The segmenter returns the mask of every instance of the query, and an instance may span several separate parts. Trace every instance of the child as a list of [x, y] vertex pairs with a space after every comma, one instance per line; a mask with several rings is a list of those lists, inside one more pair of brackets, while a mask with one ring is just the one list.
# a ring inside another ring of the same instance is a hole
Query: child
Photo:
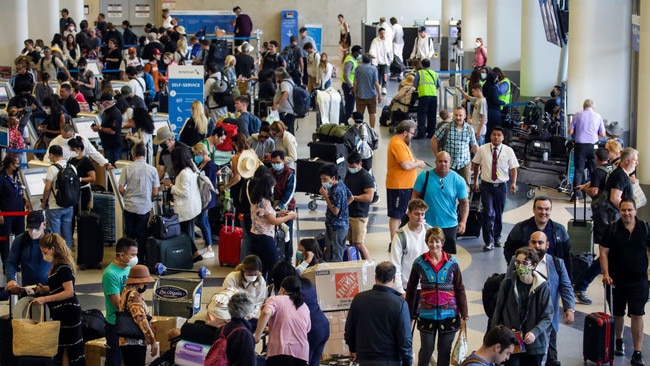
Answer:
[[462, 103], [464, 105], [466, 101], [470, 101], [472, 105], [471, 118], [471, 122], [476, 136], [477, 144], [480, 146], [485, 143], [485, 139], [487, 119], [487, 102], [482, 93], [482, 87], [479, 83], [471, 84], [471, 90], [472, 96], [471, 96], [464, 92], [461, 88], [457, 87], [458, 90], [463, 94], [465, 98]]
[[301, 254], [301, 260], [299, 257], [299, 265], [295, 268], [300, 272], [304, 271], [307, 268], [313, 266], [322, 262], [323, 253], [321, 251], [318, 242], [312, 238], [307, 239], [302, 239], [298, 245], [297, 252]]

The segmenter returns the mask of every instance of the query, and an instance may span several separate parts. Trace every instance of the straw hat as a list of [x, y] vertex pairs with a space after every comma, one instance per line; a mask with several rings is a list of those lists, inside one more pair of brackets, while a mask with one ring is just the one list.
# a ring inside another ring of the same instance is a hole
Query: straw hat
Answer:
[[254, 174], [257, 169], [261, 164], [260, 160], [254, 150], [248, 149], [242, 152], [240, 156], [238, 161], [237, 168], [241, 177], [246, 178], [251, 178]]
[[414, 79], [414, 75], [412, 74], [408, 74], [405, 79], [400, 83], [405, 86], [413, 86]]
[[149, 269], [144, 265], [134, 265], [130, 271], [129, 276], [125, 282], [125, 284], [129, 285], [145, 283], [152, 283], [156, 281], [150, 276]]
[[246, 41], [241, 44], [241, 45], [237, 47], [237, 51], [241, 53], [248, 52], [252, 52], [254, 49], [254, 47], [247, 42]]
[[182, 35], [186, 35], [186, 31], [184, 26], [178, 26], [176, 29], [177, 33], [181, 34]]

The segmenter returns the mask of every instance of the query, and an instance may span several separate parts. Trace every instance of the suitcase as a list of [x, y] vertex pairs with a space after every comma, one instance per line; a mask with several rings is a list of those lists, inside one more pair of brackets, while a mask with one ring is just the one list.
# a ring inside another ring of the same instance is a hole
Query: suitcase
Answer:
[[384, 105], [380, 114], [379, 122], [380, 126], [388, 126], [390, 121], [390, 110], [388, 105]]
[[[611, 307], [609, 315], [607, 312], [607, 296], [605, 296], [604, 307], [604, 311], [588, 314], [585, 318], [583, 337], [583, 357], [586, 364], [587, 360], [595, 362], [599, 365], [604, 363], [608, 363], [613, 366], [614, 362], [615, 328], [615, 320], [611, 313]], [[612, 299], [612, 290], [610, 285], [609, 288], [609, 298]]]
[[566, 137], [555, 135], [551, 137], [550, 143], [551, 147], [551, 151], [550, 156], [556, 158], [567, 158], [568, 152], [566, 145]]
[[528, 156], [543, 157], [545, 152], [549, 158], [551, 154], [551, 143], [548, 141], [531, 141], [528, 145], [528, 149], [527, 154]]
[[343, 261], [353, 261], [360, 260], [362, 259], [360, 253], [357, 248], [356, 246], [350, 245], [346, 245], [344, 251], [343, 257]]
[[15, 357], [13, 356], [12, 345], [12, 339], [13, 341], [12, 332], [11, 317], [9, 314], [7, 315], [0, 316], [0, 366], [11, 366], [15, 365]]
[[207, 345], [191, 342], [184, 340], [180, 340], [176, 346], [175, 351], [175, 355], [174, 359], [175, 365], [180, 366], [202, 366], [204, 362], [211, 345]]
[[[319, 195], [319, 191], [322, 185], [318, 173], [320, 167], [326, 164], [335, 164], [332, 162], [323, 160], [321, 159], [316, 158], [312, 159], [298, 159], [296, 166], [296, 185], [295, 192], [302, 192]], [[338, 180], [343, 181], [347, 172], [347, 165], [344, 163], [337, 165], [339, 175]]]
[[104, 251], [103, 248], [104, 235], [101, 223], [102, 221], [100, 216], [92, 212], [79, 212], [77, 228], [77, 263], [81, 270], [88, 269], [102, 269], [102, 264]]
[[93, 207], [92, 211], [101, 217], [102, 219], [103, 242], [112, 245], [116, 242], [115, 219], [115, 195], [111, 192], [93, 192]]
[[219, 233], [218, 258], [220, 266], [237, 266], [240, 262], [240, 258], [241, 244], [243, 236], [243, 231], [241, 227], [235, 227], [235, 215], [232, 213], [226, 213], [224, 216], [224, 224]]
[[155, 267], [157, 263], [161, 263], [167, 267], [171, 268], [188, 269], [192, 269], [193, 265], [192, 250], [192, 241], [194, 240], [185, 234], [182, 234], [176, 237], [168, 239], [157, 239], [153, 237], [148, 238], [146, 246], [145, 263], [152, 273], [157, 273]]
[[567, 160], [559, 158], [549, 158], [549, 160], [544, 161], [540, 158], [531, 156], [526, 159], [525, 166], [535, 169], [547, 170], [555, 173], [561, 175], [565, 173], [567, 164]]
[[482, 214], [481, 195], [474, 192], [471, 192], [469, 199], [469, 210], [468, 217], [466, 225], [466, 231], [462, 234], [457, 234], [458, 237], [479, 237], [480, 235], [482, 220]]
[[577, 202], [574, 200], [574, 218], [568, 221], [567, 230], [568, 234], [571, 239], [571, 252], [575, 255], [583, 253], [588, 253], [593, 254], [593, 221], [587, 218], [586, 199], [583, 199], [583, 213], [580, 219], [576, 214], [577, 208]]
[[552, 188], [556, 188], [560, 186], [561, 182], [562, 182], [561, 175], [553, 171], [548, 170], [544, 169], [532, 168], [525, 166], [520, 166], [517, 177], [519, 182], [533, 186], [540, 186]]
[[307, 143], [310, 149], [310, 158], [318, 158], [327, 161], [335, 162], [338, 164], [345, 163], [348, 155], [348, 151], [347, 147], [343, 144], [339, 143], [332, 143], [316, 141]]

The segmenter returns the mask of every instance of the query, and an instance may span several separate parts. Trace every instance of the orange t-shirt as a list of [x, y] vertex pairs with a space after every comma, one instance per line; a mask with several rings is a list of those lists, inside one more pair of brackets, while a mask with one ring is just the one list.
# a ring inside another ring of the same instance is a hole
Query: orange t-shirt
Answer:
[[388, 144], [387, 159], [386, 189], [412, 189], [417, 177], [417, 169], [406, 170], [401, 167], [400, 163], [406, 161], [411, 161], [415, 160], [410, 149], [403, 139], [397, 136], [393, 136]]
[[148, 62], [144, 67], [144, 71], [151, 74], [152, 78], [153, 78], [155, 91], [157, 94], [160, 90], [159, 85], [159, 72], [157, 64], [157, 62]]

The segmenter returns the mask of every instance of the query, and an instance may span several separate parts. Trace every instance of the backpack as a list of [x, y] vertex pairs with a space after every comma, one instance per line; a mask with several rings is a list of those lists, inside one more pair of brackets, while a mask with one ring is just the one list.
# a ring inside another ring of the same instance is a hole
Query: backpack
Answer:
[[291, 45], [284, 48], [280, 54], [280, 56], [284, 58], [286, 62], [286, 69], [288, 73], [292, 75], [299, 71], [298, 62], [295, 57], [295, 48], [298, 45]]
[[[592, 211], [598, 210], [602, 212], [606, 213], [608, 221], [612, 220], [616, 217], [618, 210], [611, 204], [610, 199], [610, 192], [605, 189], [600, 189], [597, 195], [592, 200], [591, 205]], [[606, 172], [605, 185], [610, 175], [614, 170], [616, 166], [611, 165], [607, 166], [599, 166], [596, 168]]]
[[80, 196], [80, 182], [79, 177], [73, 164], [69, 160], [65, 168], [61, 168], [58, 164], [53, 164], [59, 171], [55, 179], [54, 187], [55, 189], [55, 200], [57, 205], [63, 208], [74, 206], [78, 204]]
[[311, 96], [307, 90], [301, 87], [294, 84], [292, 80], [284, 80], [291, 83], [293, 87], [291, 100], [289, 98], [289, 102], [293, 110], [293, 114], [298, 118], [304, 118], [307, 114], [311, 105]]
[[212, 96], [214, 101], [217, 105], [217, 108], [232, 105], [234, 102], [231, 89], [228, 85], [227, 79], [225, 78], [223, 73], [220, 73], [221, 77], [220, 78], [210, 77], [215, 80], [211, 88], [210, 93]]
[[505, 278], [505, 273], [497, 274], [499, 273], [494, 273], [486, 279], [482, 291], [482, 301], [484, 310], [488, 318], [492, 318], [495, 310], [498, 293], [500, 288], [501, 284]]
[[438, 151], [448, 151], [446, 150], [447, 138], [449, 133], [451, 129], [451, 122], [446, 122], [441, 124], [444, 126], [440, 126], [440, 128], [444, 128], [445, 130], [443, 135], [438, 144]]
[[226, 352], [227, 348], [227, 342], [229, 337], [235, 332], [244, 329], [244, 327], [239, 327], [232, 329], [228, 336], [224, 336], [224, 327], [222, 327], [220, 334], [217, 340], [213, 343], [208, 352], [205, 358], [204, 365], [221, 366], [229, 366], [230, 364], [228, 360]]
[[207, 209], [212, 200], [212, 195], [217, 193], [212, 183], [208, 177], [207, 177], [203, 171], [197, 172], [197, 180], [200, 194], [201, 198], [202, 210]]

